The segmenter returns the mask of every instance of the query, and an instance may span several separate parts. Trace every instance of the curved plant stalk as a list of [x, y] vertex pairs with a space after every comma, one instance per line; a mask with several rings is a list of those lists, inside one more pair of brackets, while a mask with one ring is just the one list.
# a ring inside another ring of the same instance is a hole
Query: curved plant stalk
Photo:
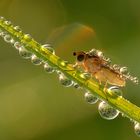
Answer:
[[[140, 123], [140, 108], [130, 102], [122, 97], [123, 96], [119, 96], [112, 92], [110, 93], [105, 93], [103, 87], [102, 87], [95, 81], [87, 76], [76, 68], [72, 67], [72, 65], [62, 59], [51, 52], [46, 48], [42, 47], [42, 45], [33, 39], [30, 35], [26, 34], [23, 33], [17, 26], [13, 26], [10, 21], [6, 21], [2, 16], [0, 19], [0, 26], [1, 30], [6, 31], [14, 38], [24, 44], [25, 48], [31, 52], [44, 61], [46, 61], [54, 67], [64, 73], [68, 78], [77, 83], [84, 88], [89, 91], [96, 96], [97, 96], [102, 100], [106, 101], [107, 102], [116, 109], [118, 110], [127, 117], [135, 121]], [[107, 99], [106, 97], [107, 95]]]

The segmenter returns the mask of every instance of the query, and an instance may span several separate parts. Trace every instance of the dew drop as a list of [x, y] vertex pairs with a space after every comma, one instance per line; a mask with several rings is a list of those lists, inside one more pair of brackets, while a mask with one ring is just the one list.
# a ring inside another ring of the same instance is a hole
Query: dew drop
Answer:
[[55, 54], [55, 51], [50, 44], [46, 44], [42, 45], [42, 47], [47, 49], [53, 54]]
[[25, 40], [29, 42], [33, 39], [32, 38], [30, 34], [25, 34], [24, 37]]
[[101, 116], [103, 118], [107, 120], [111, 120], [116, 118], [119, 114], [119, 111], [115, 109], [111, 106], [105, 102], [103, 101], [99, 104], [98, 109], [99, 113]]
[[120, 89], [120, 88], [116, 86], [113, 86], [107, 89], [108, 93], [112, 94], [113, 92], [115, 95], [122, 96], [123, 94], [123, 93]]
[[0, 21], [4, 21], [6, 19], [4, 17], [0, 16]]
[[73, 85], [73, 82], [62, 73], [60, 74], [59, 75], [59, 80], [62, 85], [66, 87], [69, 87]]
[[81, 72], [80, 77], [86, 80], [90, 79], [91, 78], [91, 74], [89, 73], [88, 73], [84, 72], [86, 73], [82, 73]]
[[32, 55], [31, 60], [31, 62], [35, 65], [41, 65], [42, 64], [42, 60], [37, 57], [36, 55]]
[[21, 46], [22, 48], [22, 46], [20, 42], [16, 42], [15, 41], [14, 46], [18, 51]]
[[45, 62], [44, 67], [45, 72], [49, 73], [53, 73], [55, 71], [53, 67], [51, 67], [47, 62], [46, 64]]
[[32, 54], [27, 50], [23, 47], [21, 47], [20, 46], [19, 51], [20, 56], [26, 59], [27, 59], [31, 58]]
[[120, 69], [120, 73], [125, 74], [128, 72], [127, 67], [121, 67]]
[[2, 32], [0, 32], [0, 36], [4, 38], [5, 34], [6, 35], [8, 34], [4, 31]]
[[139, 138], [140, 136], [140, 124], [139, 123], [135, 123], [134, 128], [135, 133]]
[[12, 24], [11, 21], [5, 21], [4, 23], [9, 26]]
[[89, 92], [86, 92], [84, 96], [87, 103], [92, 104], [93, 104], [97, 103], [98, 99], [98, 98]]
[[79, 84], [77, 83], [73, 83], [73, 87], [77, 89], [80, 89], [81, 88]]
[[21, 30], [22, 29], [18, 26], [15, 26], [14, 29], [15, 31], [20, 32]]
[[7, 34], [7, 35], [4, 36], [4, 41], [8, 43], [11, 43], [12, 37], [11, 36]]

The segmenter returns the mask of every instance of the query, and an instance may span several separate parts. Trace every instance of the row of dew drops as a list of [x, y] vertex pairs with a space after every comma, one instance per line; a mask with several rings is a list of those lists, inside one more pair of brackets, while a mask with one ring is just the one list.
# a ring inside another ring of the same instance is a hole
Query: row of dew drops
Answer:
[[[0, 35], [4, 40], [6, 42], [12, 44], [13, 47], [17, 50], [18, 50], [20, 56], [25, 59], [31, 59], [31, 62], [35, 65], [39, 65], [43, 64], [45, 72], [49, 73], [53, 73], [55, 72], [58, 74], [60, 83], [64, 86], [66, 87], [70, 87], [72, 86], [76, 88], [76, 89], [80, 89], [81, 87], [76, 83], [67, 78], [61, 71], [54, 68], [49, 64], [45, 60], [45, 62], [39, 58], [34, 54], [33, 54], [26, 49], [23, 44], [17, 41], [9, 34], [1, 29], [0, 30]], [[98, 110], [101, 117], [107, 120], [112, 120], [116, 118], [119, 114], [120, 112], [105, 102], [103, 101], [102, 101], [99, 103]], [[85, 101], [90, 104], [94, 104], [98, 102], [99, 101], [98, 97], [94, 96], [90, 91], [86, 91], [84, 95]], [[108, 92], [112, 91], [117, 94], [117, 95], [122, 96], [122, 91], [117, 87], [113, 86], [108, 89]], [[134, 128], [136, 135], [140, 137], [140, 124], [136, 122], [132, 121], [134, 122]], [[45, 48], [51, 52], [53, 54], [55, 54], [55, 52], [53, 48], [52, 48], [50, 44], [46, 44], [41, 46], [41, 47]], [[4, 20], [4, 24], [8, 26], [10, 26], [12, 25], [10, 21], [6, 21], [3, 17], [0, 17], [0, 20]], [[22, 31], [19, 26], [14, 26], [14, 30], [17, 32], [22, 32]], [[30, 35], [25, 33], [24, 38], [29, 40], [30, 41], [32, 39]], [[126, 116], [122, 114], [123, 117], [127, 117]]]

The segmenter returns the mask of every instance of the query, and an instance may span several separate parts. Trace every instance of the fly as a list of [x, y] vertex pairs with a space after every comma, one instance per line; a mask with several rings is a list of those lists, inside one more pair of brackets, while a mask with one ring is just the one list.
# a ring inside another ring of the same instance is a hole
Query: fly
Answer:
[[105, 57], [103, 53], [101, 51], [94, 49], [90, 50], [92, 51], [86, 52], [82, 51], [76, 52], [73, 53], [74, 56], [76, 56], [76, 65], [74, 66], [77, 66], [83, 69], [84, 71], [89, 73], [98, 80], [100, 84], [104, 83], [106, 87], [107, 84], [114, 85], [120, 87], [124, 87], [126, 84], [126, 80], [131, 80], [133, 83], [138, 84], [138, 78], [136, 77], [131, 76], [127, 71], [127, 67], [121, 67], [115, 64], [114, 65], [112, 64], [111, 63], [110, 59]]

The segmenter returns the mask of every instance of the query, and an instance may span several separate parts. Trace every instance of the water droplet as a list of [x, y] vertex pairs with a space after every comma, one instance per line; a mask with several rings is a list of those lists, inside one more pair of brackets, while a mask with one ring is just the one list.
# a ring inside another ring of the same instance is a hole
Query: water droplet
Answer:
[[21, 56], [26, 59], [27, 59], [31, 58], [32, 54], [27, 50], [23, 47], [20, 47], [19, 50], [20, 57]]
[[73, 87], [77, 89], [80, 89], [81, 88], [79, 84], [77, 83], [73, 83]]
[[15, 40], [12, 38], [11, 37], [10, 43], [13, 44], [15, 43]]
[[134, 130], [136, 135], [139, 137], [140, 137], [140, 124], [138, 123], [137, 122], [134, 126]]
[[41, 65], [42, 64], [42, 60], [37, 57], [36, 55], [32, 55], [31, 60], [31, 62], [35, 65]]
[[0, 32], [0, 36], [4, 38], [5, 35], [7, 35], [7, 32], [3, 31], [4, 32]]
[[44, 67], [45, 72], [49, 73], [53, 73], [55, 71], [53, 67], [51, 67], [47, 62], [46, 64], [45, 62]]
[[0, 21], [4, 21], [6, 19], [4, 17], [0, 16]]
[[25, 40], [29, 42], [33, 39], [32, 38], [30, 34], [25, 34], [24, 37]]
[[7, 34], [7, 35], [4, 36], [4, 41], [8, 43], [11, 43], [12, 37], [11, 36]]
[[55, 54], [55, 51], [50, 44], [46, 44], [42, 45], [42, 47], [47, 49], [53, 54]]
[[93, 104], [97, 103], [98, 99], [98, 98], [89, 92], [86, 92], [84, 96], [85, 96], [85, 100], [90, 104]]
[[11, 21], [5, 21], [4, 23], [9, 26], [12, 24]]
[[86, 73], [82, 73], [81, 72], [80, 77], [86, 80], [90, 79], [91, 78], [91, 74], [89, 73], [88, 73], [84, 72]]
[[16, 42], [15, 41], [14, 46], [17, 50], [21, 47], [22, 47], [22, 46], [20, 42]]
[[73, 85], [73, 82], [62, 73], [60, 74], [59, 75], [59, 80], [62, 85], [66, 87], [69, 87]]
[[123, 93], [120, 89], [120, 88], [116, 86], [113, 86], [107, 89], [108, 93], [110, 93], [112, 96], [112, 93], [116, 95], [121, 96], [123, 95]]
[[99, 114], [100, 114], [102, 118], [109, 120], [115, 119], [119, 114], [119, 111], [115, 109], [111, 106], [105, 102], [103, 101], [99, 104], [98, 108]]
[[127, 67], [121, 67], [120, 69], [120, 73], [125, 74], [129, 71], [128, 70]]
[[18, 26], [15, 26], [14, 29], [15, 31], [20, 32], [21, 30], [22, 29]]

